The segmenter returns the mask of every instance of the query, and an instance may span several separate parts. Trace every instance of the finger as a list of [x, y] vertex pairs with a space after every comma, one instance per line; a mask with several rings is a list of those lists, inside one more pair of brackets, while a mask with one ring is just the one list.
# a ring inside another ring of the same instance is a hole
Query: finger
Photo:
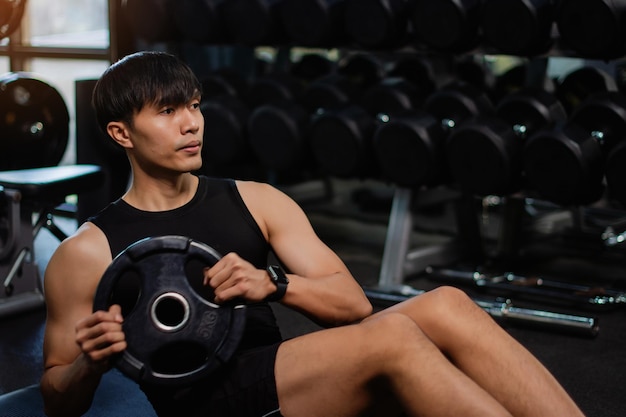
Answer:
[[77, 329], [76, 334], [76, 339], [77, 343], [82, 344], [86, 342], [97, 338], [108, 333], [115, 334], [123, 334], [122, 328], [121, 324], [116, 322], [110, 321], [106, 321], [98, 323], [94, 326], [82, 328]]
[[84, 352], [90, 352], [99, 350], [104, 349], [116, 343], [125, 342], [125, 337], [123, 332], [118, 331], [116, 332], [108, 332], [101, 334], [96, 337], [90, 338], [83, 341], [81, 347]]
[[[84, 318], [77, 322], [76, 327], [77, 331], [81, 329], [93, 327], [100, 323], [105, 322], [119, 322], [119, 320], [116, 320], [116, 314], [109, 311], [99, 310]], [[121, 316], [121, 313], [118, 314]]]
[[117, 304], [112, 304], [109, 309], [109, 313], [113, 315], [113, 318], [115, 322], [121, 323], [123, 322], [123, 318], [122, 313], [121, 306]]
[[87, 357], [94, 362], [99, 362], [108, 360], [112, 356], [122, 352], [127, 348], [127, 344], [125, 340], [107, 345], [99, 349], [92, 350], [86, 353]]
[[222, 258], [206, 271], [206, 285], [210, 285], [214, 289], [218, 287], [228, 280], [231, 274], [232, 264], [232, 255], [228, 254]]
[[215, 302], [219, 304], [223, 303], [236, 298], [243, 298], [244, 294], [239, 287], [235, 285], [236, 286], [225, 287], [221, 288], [221, 287], [215, 290]]

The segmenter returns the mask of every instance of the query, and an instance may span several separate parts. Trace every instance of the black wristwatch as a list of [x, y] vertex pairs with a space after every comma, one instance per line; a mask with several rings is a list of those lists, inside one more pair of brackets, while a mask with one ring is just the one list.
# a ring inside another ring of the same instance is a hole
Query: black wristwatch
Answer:
[[286, 292], [289, 280], [284, 272], [280, 266], [276, 265], [270, 265], [266, 268], [272, 282], [276, 285], [276, 292], [271, 294], [266, 297], [266, 301], [278, 301], [283, 298]]

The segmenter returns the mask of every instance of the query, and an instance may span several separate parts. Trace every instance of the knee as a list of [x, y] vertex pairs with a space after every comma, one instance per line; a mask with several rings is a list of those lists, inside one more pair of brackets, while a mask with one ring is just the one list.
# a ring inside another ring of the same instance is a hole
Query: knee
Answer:
[[463, 291], [457, 288], [449, 286], [442, 286], [428, 292], [423, 295], [425, 305], [421, 309], [424, 314], [424, 323], [429, 322], [436, 323], [441, 326], [447, 319], [456, 322], [461, 322], [467, 319], [474, 321], [483, 319], [487, 316], [482, 309]]
[[472, 299], [463, 291], [455, 287], [449, 286], [442, 286], [425, 293], [430, 295], [435, 306], [447, 309], [466, 308], [474, 308], [476, 306]]
[[414, 339], [423, 340], [427, 338], [415, 321], [405, 314], [391, 312], [374, 317], [363, 324], [366, 328], [365, 332], [368, 345], [376, 350], [389, 351], [395, 349], [400, 349], [404, 346], [408, 346], [404, 342], [410, 339]]

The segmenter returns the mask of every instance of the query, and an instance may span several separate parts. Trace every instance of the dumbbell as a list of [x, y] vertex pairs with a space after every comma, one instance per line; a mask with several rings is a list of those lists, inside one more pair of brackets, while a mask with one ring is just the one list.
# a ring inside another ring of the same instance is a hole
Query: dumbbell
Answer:
[[122, 12], [130, 27], [134, 35], [138, 38], [150, 43], [166, 42], [179, 40], [183, 37], [173, 19], [174, 13], [174, 8], [178, 0], [127, 0], [122, 3]]
[[220, 9], [227, 38], [234, 43], [250, 46], [275, 45], [285, 45], [290, 42], [286, 35], [280, 15], [280, 10], [283, 0], [228, 0], [223, 3]]
[[[494, 107], [484, 92], [466, 83], [455, 82], [447, 85], [430, 95], [426, 100], [422, 109], [412, 109], [401, 113], [389, 115], [388, 120], [377, 127], [373, 137], [374, 152], [384, 178], [405, 187], [431, 186], [447, 182], [449, 178], [448, 160], [456, 161], [455, 157], [446, 156], [446, 141], [449, 135], [469, 120], [481, 114], [491, 114]], [[456, 155], [461, 161], [464, 155]]]
[[178, 31], [185, 40], [203, 44], [211, 44], [224, 43], [226, 40], [225, 28], [223, 26], [223, 19], [221, 13], [221, 7], [225, 0], [176, 0], [171, 4], [173, 21]]
[[429, 58], [411, 55], [409, 56], [401, 56], [389, 62], [386, 77], [367, 89], [361, 101], [362, 105], [371, 113], [376, 114], [380, 112], [393, 113], [423, 106], [425, 99], [442, 86], [450, 83], [453, 78], [451, 64], [435, 57]]
[[230, 95], [218, 95], [203, 100], [201, 104], [201, 110], [205, 120], [205, 126], [202, 153], [205, 163], [202, 167], [213, 171], [239, 164], [253, 161], [253, 156], [249, 141], [247, 127], [250, 111], [246, 105], [238, 98]]
[[301, 102], [306, 86], [305, 81], [289, 73], [267, 74], [252, 82], [250, 93], [250, 102], [251, 113], [247, 123], [250, 143], [256, 157], [262, 165], [273, 172], [283, 172], [293, 170], [304, 171], [312, 169], [312, 159], [308, 147], [308, 141], [306, 135], [306, 127], [309, 121], [309, 113]]
[[519, 191], [522, 186], [522, 154], [526, 138], [543, 129], [548, 129], [564, 122], [566, 118], [565, 110], [559, 101], [551, 94], [545, 91], [533, 88], [526, 88], [507, 96], [497, 105], [495, 115], [491, 116], [483, 115], [467, 122], [453, 131], [448, 139], [446, 149], [452, 180], [463, 190], [480, 196], [495, 195], [504, 195]]
[[272, 72], [260, 76], [254, 79], [250, 83], [250, 87], [248, 91], [248, 105], [253, 109], [268, 103], [283, 101], [296, 101], [300, 99], [304, 91], [305, 83], [296, 77], [286, 72], [281, 71], [279, 72]]
[[561, 0], [557, 11], [556, 24], [564, 48], [571, 48], [575, 52], [586, 58], [599, 59], [612, 59], [622, 57], [626, 51], [626, 22], [623, 17], [626, 12], [626, 2], [619, 0]]
[[[378, 77], [382, 70], [381, 64], [377, 60], [358, 54], [340, 60], [335, 73], [307, 83], [291, 74], [271, 77], [263, 77], [252, 84], [252, 107], [253, 111], [248, 122], [251, 143], [257, 157], [263, 165], [274, 171], [283, 171], [293, 169], [314, 171], [315, 167], [315, 160], [310, 150], [308, 131], [311, 113], [319, 107], [325, 107], [332, 104], [333, 97], [321, 91], [329, 92], [334, 88], [335, 93], [339, 91], [339, 82], [334, 85], [330, 78], [342, 79], [347, 83], [363, 87]], [[347, 101], [353, 97], [346, 97]]]
[[127, 342], [127, 349], [113, 358], [114, 365], [130, 378], [137, 382], [169, 387], [186, 385], [210, 375], [228, 362], [236, 350], [244, 333], [246, 318], [245, 304], [238, 302], [221, 305], [214, 304], [214, 295], [208, 286], [203, 285], [203, 268], [213, 266], [222, 256], [208, 245], [183, 236], [159, 236], [141, 240], [129, 246], [112, 261], [101, 278], [94, 297], [93, 311], [108, 310], [112, 304], [121, 305], [124, 322], [122, 326]]
[[[377, 125], [389, 115], [406, 111], [420, 106], [425, 98], [427, 88], [433, 85], [432, 80], [416, 77], [428, 86], [417, 86], [402, 77], [388, 77], [381, 80], [367, 89], [363, 94], [352, 100], [345, 99], [348, 95], [345, 90], [328, 90], [339, 92], [332, 98], [336, 98], [334, 105], [320, 106], [312, 119], [310, 127], [310, 143], [318, 167], [328, 175], [346, 178], [357, 177], [355, 178], [378, 177], [379, 170], [372, 146], [372, 137]], [[427, 76], [427, 70], [423, 67], [415, 75]], [[394, 74], [393, 69], [389, 74]], [[418, 68], [416, 64], [412, 68]], [[385, 115], [379, 117], [379, 113]]]
[[609, 154], [622, 142], [626, 132], [626, 98], [619, 93], [598, 93], [590, 96], [582, 103], [562, 128], [540, 131], [529, 138], [524, 148], [524, 168], [529, 189], [533, 190], [542, 198], [565, 206], [590, 204], [600, 199], [604, 191], [603, 179], [605, 162]]
[[203, 164], [202, 171], [206, 173], [218, 171], [237, 164], [249, 162], [253, 159], [247, 132], [247, 123], [250, 112], [247, 102], [249, 84], [247, 79], [237, 70], [225, 67], [214, 71], [201, 78], [203, 93], [203, 99], [200, 106], [205, 122], [203, 141], [203, 158], [207, 163]]
[[560, 82], [556, 86], [555, 94], [567, 111], [568, 115], [572, 114], [579, 104], [592, 94], [603, 92], [615, 92], [619, 90], [615, 79], [603, 69], [592, 66], [584, 66], [568, 72]]
[[537, 61], [525, 61], [514, 65], [495, 77], [493, 87], [489, 93], [492, 102], [497, 103], [509, 95], [522, 89], [532, 87], [551, 93], [555, 93], [557, 87], [554, 80], [546, 75], [546, 65], [542, 59]]
[[337, 47], [346, 43], [347, 37], [344, 24], [345, 14], [345, 0], [286, 0], [282, 3], [280, 14], [283, 26], [288, 37], [293, 44], [306, 47]]
[[554, 0], [484, 0], [481, 12], [480, 27], [483, 43], [495, 49], [498, 53], [522, 56], [534, 56], [545, 52], [553, 45], [552, 30], [556, 5]]
[[483, 56], [471, 55], [469, 56], [464, 55], [453, 57], [452, 64], [452, 79], [448, 81], [457, 80], [470, 84], [483, 91], [492, 91], [494, 88], [496, 80], [496, 76], [490, 67], [488, 59]]
[[69, 130], [69, 113], [64, 100], [58, 90], [45, 81], [25, 72], [10, 72], [0, 76], [0, 139], [0, 170], [23, 169], [58, 165], [64, 154], [68, 142]]
[[401, 46], [407, 43], [409, 39], [408, 15], [410, 3], [405, 0], [345, 0], [344, 20], [345, 31], [349, 39], [361, 47], [368, 49], [382, 49]]
[[333, 73], [335, 72], [336, 63], [327, 57], [319, 53], [306, 53], [290, 63], [289, 73], [308, 84], [318, 79]]
[[203, 99], [221, 95], [227, 95], [240, 98], [244, 102], [248, 100], [250, 83], [247, 77], [240, 71], [233, 67], [222, 67], [211, 72], [201, 77]]
[[365, 53], [353, 53], [340, 58], [337, 64], [337, 73], [342, 76], [346, 77], [349, 81], [362, 91], [364, 91], [382, 80], [386, 75], [386, 70], [383, 61], [373, 55]]
[[415, 0], [410, 12], [409, 18], [413, 28], [415, 43], [437, 51], [458, 53], [469, 51], [479, 44], [479, 29], [482, 0]]

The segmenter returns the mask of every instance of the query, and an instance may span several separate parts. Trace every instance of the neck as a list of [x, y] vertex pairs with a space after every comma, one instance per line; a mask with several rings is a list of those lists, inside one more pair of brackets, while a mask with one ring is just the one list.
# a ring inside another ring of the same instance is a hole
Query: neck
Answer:
[[128, 204], [138, 209], [145, 211], [165, 211], [175, 209], [184, 205], [190, 201], [196, 193], [198, 185], [198, 178], [194, 175], [190, 173], [185, 173], [169, 178], [140, 177], [133, 175], [131, 185], [128, 190], [122, 198]]

